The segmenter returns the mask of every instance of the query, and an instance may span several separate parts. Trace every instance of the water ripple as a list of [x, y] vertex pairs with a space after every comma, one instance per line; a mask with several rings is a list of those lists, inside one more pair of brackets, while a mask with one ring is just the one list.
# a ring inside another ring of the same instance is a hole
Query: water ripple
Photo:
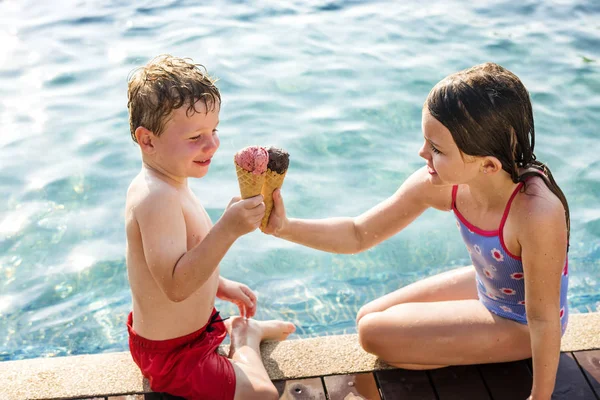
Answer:
[[[518, 74], [531, 92], [536, 120], [538, 158], [548, 162], [569, 200], [572, 213], [570, 308], [575, 312], [598, 311], [600, 286], [600, 214], [600, 154], [596, 151], [600, 109], [600, 6], [592, 0], [561, 2], [487, 2], [469, 5], [454, 0], [423, 5], [416, 2], [295, 0], [279, 3], [263, 0], [252, 3], [232, 0], [206, 5], [184, 0], [129, 2], [105, 0], [91, 4], [69, 0], [47, 3], [28, 0], [0, 3], [0, 161], [0, 263], [0, 360], [126, 350], [125, 320], [131, 304], [125, 268], [123, 219], [124, 195], [130, 181], [140, 168], [139, 149], [131, 142], [126, 105], [127, 76], [133, 68], [163, 52], [192, 58], [218, 77], [223, 99], [220, 147], [207, 178], [190, 183], [215, 221], [238, 190], [231, 159], [237, 149], [252, 144], [275, 144], [291, 151], [291, 166], [284, 187], [287, 211], [296, 218], [359, 214], [394, 193], [405, 178], [423, 163], [417, 153], [421, 144], [420, 117], [422, 104], [432, 86], [447, 74], [483, 61], [498, 61]], [[462, 265], [468, 261], [450, 214], [427, 212], [411, 226], [377, 248], [355, 256], [324, 254], [254, 232], [237, 240], [221, 264], [223, 276], [245, 281], [260, 294], [258, 318], [287, 318], [298, 325], [296, 337], [355, 332], [355, 314], [363, 304], [422, 277]], [[231, 304], [218, 303], [225, 315], [237, 312]]]

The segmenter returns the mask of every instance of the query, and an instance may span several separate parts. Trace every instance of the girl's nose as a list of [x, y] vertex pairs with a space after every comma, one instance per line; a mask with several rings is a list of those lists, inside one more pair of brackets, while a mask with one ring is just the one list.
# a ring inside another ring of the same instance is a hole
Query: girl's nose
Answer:
[[426, 149], [426, 142], [424, 142], [420, 149], [418, 153], [419, 155], [420, 156], [425, 159], [428, 160], [430, 159], [430, 155], [428, 151]]

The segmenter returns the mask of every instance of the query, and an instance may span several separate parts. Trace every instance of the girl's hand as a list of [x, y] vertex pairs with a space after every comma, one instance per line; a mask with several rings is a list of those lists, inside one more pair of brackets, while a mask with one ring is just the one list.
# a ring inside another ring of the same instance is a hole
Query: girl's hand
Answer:
[[286, 215], [285, 208], [282, 197], [281, 193], [281, 189], [276, 189], [273, 193], [273, 208], [267, 225], [265, 229], [264, 228], [264, 233], [269, 234], [276, 235], [284, 229], [288, 222]]
[[222, 283], [219, 287], [217, 297], [223, 300], [228, 301], [238, 306], [241, 317], [250, 318], [254, 316], [256, 312], [257, 302], [256, 294], [247, 286], [241, 283], [229, 280], [222, 279]]

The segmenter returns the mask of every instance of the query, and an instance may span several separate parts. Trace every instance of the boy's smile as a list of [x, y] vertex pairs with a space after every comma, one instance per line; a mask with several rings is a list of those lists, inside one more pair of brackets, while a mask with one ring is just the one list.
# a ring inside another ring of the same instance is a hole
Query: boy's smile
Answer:
[[177, 109], [173, 110], [163, 132], [160, 136], [152, 135], [153, 147], [153, 152], [146, 161], [149, 166], [177, 181], [183, 181], [189, 177], [201, 178], [207, 173], [213, 157], [219, 146], [220, 142], [217, 132], [217, 128], [219, 121], [219, 105], [207, 112], [205, 106], [200, 100], [196, 105], [196, 112], [188, 113], [188, 106], [185, 105]]

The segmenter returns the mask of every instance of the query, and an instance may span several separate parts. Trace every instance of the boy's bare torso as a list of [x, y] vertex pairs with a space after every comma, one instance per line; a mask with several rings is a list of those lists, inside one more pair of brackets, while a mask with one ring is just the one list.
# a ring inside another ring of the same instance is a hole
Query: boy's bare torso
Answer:
[[[197, 330], [206, 324], [212, 312], [219, 282], [219, 268], [216, 268], [211, 277], [188, 298], [180, 302], [172, 302], [161, 289], [151, 274], [145, 259], [144, 251], [152, 251], [152, 249], [144, 250], [140, 228], [135, 215], [135, 209], [152, 190], [156, 196], [156, 190], [160, 193], [176, 190], [180, 199], [186, 228], [187, 251], [202, 241], [212, 227], [212, 223], [207, 213], [188, 187], [175, 187], [150, 173], [144, 168], [132, 182], [128, 191], [125, 211], [127, 242], [127, 270], [133, 298], [133, 328], [139, 335], [152, 340], [164, 340], [186, 335]], [[161, 226], [149, 225], [148, 229], [161, 230]], [[161, 212], [161, 204], [155, 204], [155, 212]]]

